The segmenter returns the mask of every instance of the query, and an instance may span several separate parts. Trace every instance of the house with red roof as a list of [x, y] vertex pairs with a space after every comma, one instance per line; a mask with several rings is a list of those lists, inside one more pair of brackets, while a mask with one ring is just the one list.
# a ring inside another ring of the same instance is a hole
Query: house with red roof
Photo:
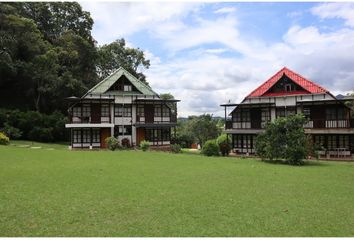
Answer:
[[[222, 104], [225, 110], [225, 133], [232, 135], [232, 148], [235, 153], [244, 154], [254, 154], [256, 137], [259, 133], [263, 132], [267, 122], [271, 121], [279, 117], [283, 117], [298, 113], [302, 113], [307, 117], [308, 123], [304, 125], [305, 133], [310, 135], [313, 143], [318, 146], [322, 146], [323, 150], [320, 154], [333, 157], [350, 157], [354, 150], [354, 122], [351, 118], [350, 108], [345, 105], [346, 98], [338, 99], [334, 96], [326, 89], [285, 67], [274, 75], [253, 91], [239, 104]], [[232, 119], [227, 119], [227, 109], [232, 106], [232, 110], [229, 115]]]

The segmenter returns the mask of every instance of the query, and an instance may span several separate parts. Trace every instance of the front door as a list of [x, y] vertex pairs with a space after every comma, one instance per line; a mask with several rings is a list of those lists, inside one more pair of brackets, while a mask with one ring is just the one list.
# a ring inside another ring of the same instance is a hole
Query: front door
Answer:
[[256, 129], [260, 129], [261, 127], [261, 109], [257, 108], [252, 108], [250, 111], [251, 127], [251, 128]]
[[110, 135], [110, 128], [103, 128], [101, 129], [101, 133], [100, 137], [101, 136], [100, 140], [101, 144], [101, 148], [107, 148], [107, 144], [105, 140], [106, 138], [110, 137], [111, 133]]
[[145, 129], [143, 128], [137, 128], [137, 146], [139, 146], [141, 141], [143, 141], [145, 138]]
[[154, 105], [145, 105], [145, 123], [153, 123], [154, 121]]

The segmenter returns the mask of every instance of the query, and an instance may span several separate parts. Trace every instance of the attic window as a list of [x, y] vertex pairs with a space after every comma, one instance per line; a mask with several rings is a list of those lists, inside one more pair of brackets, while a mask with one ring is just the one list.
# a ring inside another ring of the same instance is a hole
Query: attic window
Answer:
[[132, 86], [130, 85], [124, 85], [124, 91], [132, 91]]
[[291, 84], [285, 84], [285, 90], [286, 92], [290, 92], [294, 90], [294, 86]]

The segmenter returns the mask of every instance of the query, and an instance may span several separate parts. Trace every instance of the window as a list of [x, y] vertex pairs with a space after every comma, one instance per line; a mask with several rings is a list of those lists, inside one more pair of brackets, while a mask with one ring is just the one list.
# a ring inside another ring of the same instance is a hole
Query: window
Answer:
[[115, 112], [115, 117], [131, 117], [132, 115], [132, 108], [131, 110], [132, 106], [130, 104], [126, 105], [118, 104], [116, 106], [115, 104], [115, 109], [114, 114]]
[[241, 121], [244, 122], [250, 122], [250, 111], [249, 109], [245, 109], [240, 113], [242, 113], [241, 116]]
[[154, 117], [161, 117], [161, 106], [159, 105], [155, 105], [154, 108]]
[[170, 141], [170, 137], [171, 131], [168, 127], [168, 129], [146, 129], [145, 136], [146, 141], [155, 142]]
[[289, 108], [282, 107], [280, 108], [276, 108], [276, 115], [277, 119], [279, 117], [284, 117], [288, 116], [293, 115], [296, 113], [295, 108], [293, 108], [289, 107]]
[[130, 135], [132, 134], [132, 127], [130, 126], [115, 126], [114, 129], [114, 134], [115, 136]]
[[91, 141], [91, 134], [90, 129], [83, 129], [82, 131], [82, 135], [83, 143], [90, 143]]
[[294, 90], [294, 86], [291, 84], [285, 84], [285, 90], [286, 92], [290, 92]]
[[304, 114], [306, 118], [310, 118], [310, 114], [311, 114], [310, 108], [304, 108], [303, 110], [303, 114]]
[[261, 120], [262, 122], [266, 122], [270, 121], [270, 109], [268, 108], [262, 108], [261, 111]]
[[132, 91], [132, 86], [130, 85], [124, 85], [124, 91]]
[[145, 114], [144, 107], [143, 105], [138, 105], [137, 108], [137, 115], [141, 117], [144, 117]]
[[73, 137], [73, 143], [81, 143], [81, 130], [75, 129], [74, 129], [72, 133], [73, 134], [72, 139]]
[[332, 150], [338, 147], [337, 146], [336, 136], [328, 136], [327, 140], [328, 142], [328, 149], [330, 150]]
[[164, 129], [160, 130], [162, 131], [162, 141], [169, 141], [170, 139], [170, 129]]
[[163, 106], [162, 111], [162, 116], [165, 117], [170, 117], [170, 110], [167, 106]]
[[95, 143], [100, 143], [100, 129], [92, 129], [92, 142]]
[[101, 117], [108, 117], [110, 116], [110, 112], [109, 105], [107, 104], [103, 104], [105, 105], [101, 105]]
[[82, 110], [82, 116], [85, 117], [90, 117], [91, 113], [91, 110], [90, 105], [83, 105]]
[[338, 138], [338, 147], [340, 148], [344, 148], [349, 149], [349, 136], [347, 135], [339, 135]]
[[337, 119], [336, 114], [336, 109], [334, 108], [326, 108], [326, 120], [335, 120]]
[[339, 121], [340, 120], [345, 120], [345, 112], [343, 108], [338, 108], [337, 111]]
[[325, 137], [322, 135], [314, 135], [314, 145], [317, 147], [325, 147]]
[[74, 112], [72, 112], [74, 117], [81, 117], [81, 107], [73, 107], [72, 111]]

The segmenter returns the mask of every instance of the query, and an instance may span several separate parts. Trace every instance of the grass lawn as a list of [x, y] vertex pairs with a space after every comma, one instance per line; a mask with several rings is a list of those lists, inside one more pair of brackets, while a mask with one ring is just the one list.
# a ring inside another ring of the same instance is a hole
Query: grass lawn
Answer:
[[354, 236], [354, 163], [317, 162], [303, 167], [298, 167], [276, 164], [268, 164], [252, 159], [205, 157], [195, 154], [176, 154], [156, 152], [124, 151], [117, 152], [103, 151], [68, 151], [64, 145], [46, 145], [40, 149], [20, 146], [27, 145], [23, 142], [15, 142], [15, 146], [0, 146], [0, 236], [192, 236]]

